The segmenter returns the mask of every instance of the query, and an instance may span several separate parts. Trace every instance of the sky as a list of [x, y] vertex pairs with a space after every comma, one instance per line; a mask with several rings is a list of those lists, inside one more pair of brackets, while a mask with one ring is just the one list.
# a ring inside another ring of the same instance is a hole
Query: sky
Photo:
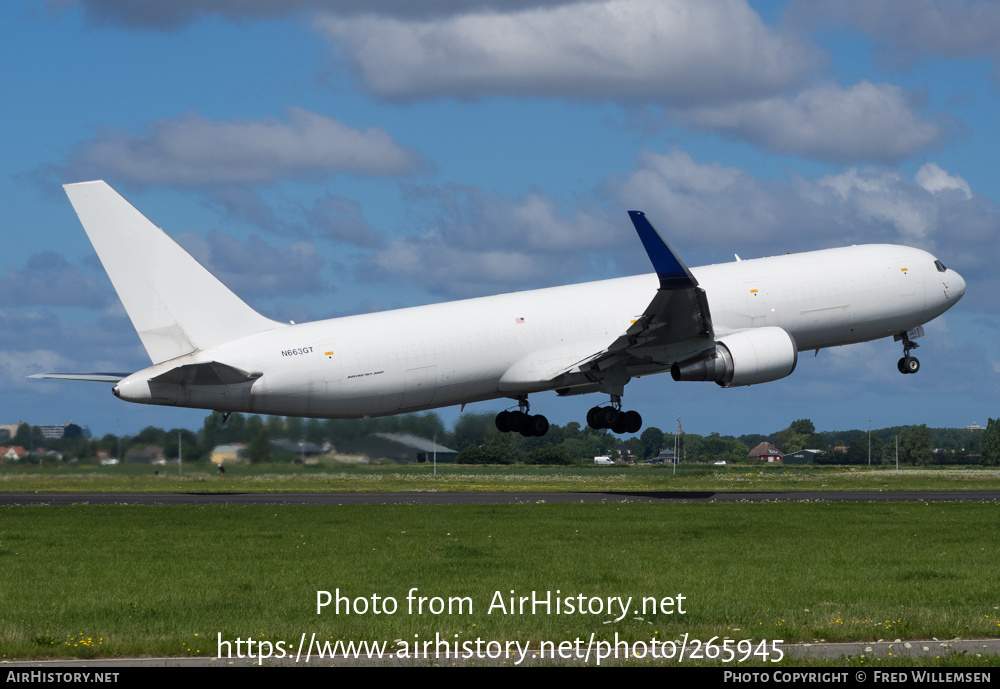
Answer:
[[[770, 433], [808, 417], [819, 431], [915, 424], [956, 428], [1000, 415], [1000, 281], [995, 270], [1000, 252], [1000, 136], [1000, 3], [972, 0], [828, 0], [773, 2], [737, 0], [369, 0], [363, 4], [344, 0], [11, 0], [0, 4], [0, 54], [3, 58], [0, 157], [0, 423], [78, 423], [97, 433], [132, 434], [146, 426], [199, 428], [206, 412], [133, 405], [114, 399], [108, 385], [26, 379], [39, 371], [136, 371], [150, 364], [60, 185], [104, 178], [252, 306], [271, 318], [298, 322], [648, 272], [650, 267], [625, 211], [642, 209], [689, 266], [861, 243], [895, 243], [924, 248], [965, 277], [968, 293], [919, 340], [920, 373], [902, 377], [895, 368], [902, 347], [891, 339], [803, 354], [790, 378], [729, 391], [710, 383], [677, 383], [663, 375], [634, 380], [625, 388], [624, 407], [640, 411], [647, 426], [701, 433]], [[602, 395], [564, 399], [534, 394], [531, 409], [557, 424], [580, 421]], [[464, 413], [500, 411], [507, 401], [470, 404]], [[450, 407], [439, 412], [449, 425], [462, 413]]]

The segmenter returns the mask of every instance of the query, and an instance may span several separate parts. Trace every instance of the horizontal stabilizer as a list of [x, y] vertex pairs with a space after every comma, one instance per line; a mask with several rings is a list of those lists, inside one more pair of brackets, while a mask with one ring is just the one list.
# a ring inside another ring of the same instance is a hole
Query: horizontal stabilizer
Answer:
[[156, 382], [184, 385], [223, 385], [245, 383], [261, 377], [262, 373], [258, 372], [247, 372], [232, 366], [213, 361], [212, 362], [182, 365], [154, 377], [149, 380]]
[[28, 376], [28, 378], [39, 379], [55, 379], [85, 381], [109, 383], [117, 383], [132, 374], [128, 373], [101, 373], [96, 372], [92, 373], [39, 373]]

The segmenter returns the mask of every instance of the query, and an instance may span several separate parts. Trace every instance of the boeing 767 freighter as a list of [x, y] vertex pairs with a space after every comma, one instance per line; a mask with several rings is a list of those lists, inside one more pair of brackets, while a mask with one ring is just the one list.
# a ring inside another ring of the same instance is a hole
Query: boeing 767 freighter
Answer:
[[588, 425], [621, 433], [638, 433], [643, 421], [636, 411], [623, 411], [621, 400], [630, 378], [669, 371], [675, 381], [712, 381], [727, 389], [781, 379], [794, 371], [799, 352], [891, 337], [903, 343], [900, 373], [916, 374], [920, 362], [910, 354], [924, 324], [949, 310], [966, 292], [963, 278], [924, 250], [894, 245], [861, 245], [688, 269], [640, 211], [628, 212], [655, 273], [299, 324], [278, 323], [257, 313], [102, 180], [68, 185], [64, 187], [153, 364], [137, 373], [39, 374], [33, 377], [113, 382], [116, 397], [138, 403], [289, 416], [348, 418], [388, 415], [499, 398], [516, 400], [517, 410], [498, 413], [495, 424], [502, 431], [541, 436], [549, 429], [546, 417], [529, 413], [528, 395], [553, 390], [562, 395], [605, 393], [610, 401], [587, 412]]

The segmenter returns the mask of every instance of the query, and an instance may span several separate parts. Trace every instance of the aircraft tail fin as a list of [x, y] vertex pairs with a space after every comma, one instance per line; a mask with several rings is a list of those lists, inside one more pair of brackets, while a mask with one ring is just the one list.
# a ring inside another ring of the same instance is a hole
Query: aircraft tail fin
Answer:
[[277, 328], [283, 325], [257, 313], [104, 181], [93, 181], [63, 186], [137, 332], [153, 363], [157, 363], [245, 336]]

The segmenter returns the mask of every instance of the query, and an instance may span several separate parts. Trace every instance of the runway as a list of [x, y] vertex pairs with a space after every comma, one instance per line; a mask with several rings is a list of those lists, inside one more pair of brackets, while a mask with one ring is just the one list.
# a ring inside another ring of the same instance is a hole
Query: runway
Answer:
[[76, 492], [68, 493], [0, 493], [0, 506], [57, 505], [137, 505], [158, 506], [181, 505], [298, 505], [331, 506], [362, 505], [449, 505], [606, 503], [742, 503], [794, 502], [1000, 502], [1000, 491], [893, 491], [703, 492], [668, 491], [658, 492], [455, 492], [411, 491], [388, 493], [366, 492], [357, 493], [335, 492], [308, 493], [131, 493]]

